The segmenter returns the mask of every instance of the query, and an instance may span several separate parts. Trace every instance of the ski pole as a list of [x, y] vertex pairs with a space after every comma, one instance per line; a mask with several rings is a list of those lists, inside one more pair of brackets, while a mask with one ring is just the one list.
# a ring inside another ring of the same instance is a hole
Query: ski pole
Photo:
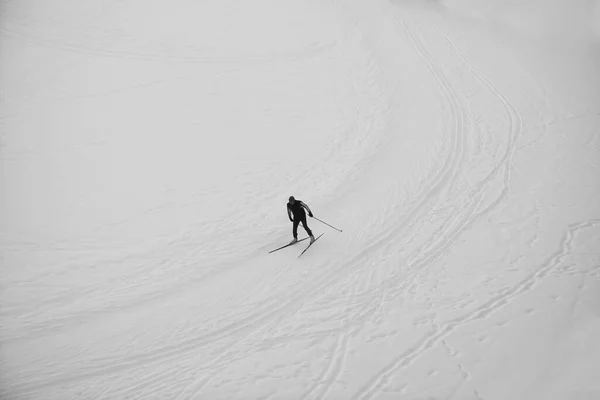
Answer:
[[341, 232], [343, 231], [339, 229], [334, 227], [331, 225], [313, 216], [313, 218], [330, 227], [340, 232]]

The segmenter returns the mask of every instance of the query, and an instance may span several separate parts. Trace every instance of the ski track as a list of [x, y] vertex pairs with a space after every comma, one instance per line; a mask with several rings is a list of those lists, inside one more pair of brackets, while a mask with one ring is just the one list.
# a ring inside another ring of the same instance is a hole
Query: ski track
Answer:
[[[435, 32], [441, 37], [468, 69], [499, 101], [505, 109], [509, 123], [509, 142], [504, 156], [491, 173], [474, 189], [472, 194], [480, 200], [483, 195], [486, 184], [492, 180], [502, 167], [505, 171], [504, 180], [504, 187], [501, 193], [494, 202], [479, 212], [474, 212], [480, 204], [472, 204], [466, 215], [453, 230], [440, 231], [431, 238], [441, 237], [426, 245], [417, 253], [426, 255], [420, 260], [418, 259], [409, 264], [411, 271], [422, 271], [429, 264], [439, 257], [456, 239], [463, 232], [478, 219], [497, 206], [508, 194], [510, 186], [510, 163], [517, 139], [522, 129], [521, 119], [515, 107], [480, 73], [469, 62], [440, 30], [434, 27]], [[438, 343], [440, 337], [445, 336], [432, 333], [422, 339], [420, 345], [406, 352], [372, 377], [367, 385], [360, 389], [354, 397], [356, 399], [369, 399], [374, 397], [385, 384], [393, 372], [409, 363], [415, 358]], [[399, 276], [388, 280], [386, 286], [390, 288], [399, 285], [401, 290], [415, 291], [418, 286], [417, 277], [421, 274], [413, 274], [412, 277]], [[397, 17], [398, 21], [404, 28], [415, 48], [422, 56], [428, 60], [429, 65], [434, 65], [430, 56], [409, 28], [406, 22]], [[444, 82], [444, 75], [437, 73], [439, 82]], [[464, 321], [458, 320], [452, 325], [452, 329]], [[406, 283], [411, 284], [407, 289]], [[465, 318], [464, 322], [470, 320]]]
[[442, 342], [449, 334], [465, 324], [480, 319], [484, 319], [508, 304], [512, 300], [532, 289], [545, 277], [560, 265], [565, 257], [571, 254], [574, 248], [573, 243], [579, 231], [593, 227], [600, 224], [600, 220], [590, 220], [571, 225], [561, 241], [561, 248], [556, 252], [534, 272], [514, 286], [504, 290], [499, 294], [465, 315], [445, 323], [426, 335], [417, 344], [394, 359], [384, 368], [377, 373], [371, 380], [368, 385], [361, 389], [353, 398], [362, 400], [373, 398], [387, 382], [393, 373], [411, 363], [418, 357]]
[[[469, 227], [478, 219], [496, 207], [507, 197], [510, 186], [510, 164], [517, 140], [522, 130], [521, 119], [515, 107], [482, 75], [476, 71], [468, 61], [458, 51], [444, 34], [443, 39], [451, 46], [457, 56], [464, 62], [467, 67], [498, 99], [505, 109], [509, 122], [509, 142], [504, 155], [494, 169], [480, 183], [470, 190], [468, 197], [473, 199], [456, 214], [464, 216], [457, 222], [450, 220], [444, 222], [451, 227], [437, 231], [431, 238], [432, 242], [424, 244], [416, 253], [423, 254], [431, 253], [424, 261], [417, 264], [421, 266], [434, 260], [446, 249]], [[477, 211], [487, 186], [503, 169], [504, 171], [504, 184], [500, 195], [484, 209]], [[423, 56], [428, 58], [432, 64], [430, 56], [422, 50], [422, 46], [417, 41], [413, 42]], [[398, 280], [404, 280], [405, 276], [400, 276], [396, 279], [389, 281], [389, 286], [399, 284]], [[406, 24], [402, 22], [409, 36], [414, 40]], [[408, 225], [409, 221], [402, 221], [402, 226]], [[437, 33], [443, 35], [440, 30], [436, 28]], [[439, 79], [443, 79], [443, 75], [438, 74]], [[390, 240], [386, 236], [385, 241]], [[413, 210], [415, 214], [418, 210]]]
[[[309, 400], [311, 399], [320, 400], [324, 398], [330, 390], [332, 385], [339, 379], [341, 373], [347, 357], [349, 338], [347, 333], [347, 328], [343, 327], [342, 321], [337, 321], [341, 324], [336, 334], [335, 345], [333, 351], [331, 352], [328, 364], [319, 378], [315, 382], [311, 388], [300, 398], [303, 400]], [[355, 299], [356, 293], [356, 279], [353, 281], [350, 289], [346, 295], [343, 312], [340, 314], [345, 316], [349, 314], [350, 307], [349, 301]]]

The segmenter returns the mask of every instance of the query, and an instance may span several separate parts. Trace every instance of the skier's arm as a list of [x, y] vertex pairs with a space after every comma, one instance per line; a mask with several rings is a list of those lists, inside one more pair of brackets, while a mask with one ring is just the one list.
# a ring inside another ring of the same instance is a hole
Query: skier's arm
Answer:
[[301, 206], [307, 210], [310, 217], [313, 217], [313, 215], [310, 209], [305, 203], [301, 202], [300, 201]]
[[289, 206], [287, 206], [287, 211], [289, 220], [292, 222], [293, 222], [291, 210]]

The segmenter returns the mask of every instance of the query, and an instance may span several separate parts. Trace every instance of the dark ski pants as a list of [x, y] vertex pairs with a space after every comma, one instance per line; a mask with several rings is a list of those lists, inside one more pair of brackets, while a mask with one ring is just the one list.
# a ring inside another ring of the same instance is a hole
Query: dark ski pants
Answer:
[[306, 231], [309, 236], [312, 236], [312, 232], [307, 225], [306, 215], [305, 215], [299, 219], [294, 218], [293, 223], [293, 237], [297, 239], [297, 230], [300, 223], [302, 223], [303, 227]]

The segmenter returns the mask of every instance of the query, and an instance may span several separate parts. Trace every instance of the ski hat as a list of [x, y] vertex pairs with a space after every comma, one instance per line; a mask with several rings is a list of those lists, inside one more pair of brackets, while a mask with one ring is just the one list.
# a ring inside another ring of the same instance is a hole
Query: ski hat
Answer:
[[294, 202], [295, 200], [294, 196], [290, 196], [289, 199], [290, 202]]

